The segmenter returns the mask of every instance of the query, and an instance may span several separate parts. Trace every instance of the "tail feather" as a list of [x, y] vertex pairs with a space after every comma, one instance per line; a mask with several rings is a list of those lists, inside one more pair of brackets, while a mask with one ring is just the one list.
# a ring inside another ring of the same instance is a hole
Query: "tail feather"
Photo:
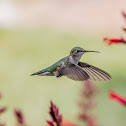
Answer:
[[54, 76], [54, 74], [50, 72], [46, 72], [41, 71], [34, 73], [29, 76], [31, 76], [35, 75], [46, 76]]
[[37, 72], [30, 75], [30, 76], [42, 74], [42, 72]]

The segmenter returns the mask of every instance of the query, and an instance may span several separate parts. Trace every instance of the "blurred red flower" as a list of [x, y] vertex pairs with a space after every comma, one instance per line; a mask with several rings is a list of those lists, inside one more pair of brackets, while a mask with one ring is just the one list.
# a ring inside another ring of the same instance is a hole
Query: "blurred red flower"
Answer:
[[64, 120], [62, 123], [62, 126], [79, 126], [73, 122], [68, 120]]
[[123, 28], [123, 29], [126, 33], [126, 28], [124, 27]]
[[120, 103], [126, 106], [126, 99], [115, 92], [116, 91], [110, 90], [109, 92], [109, 96], [111, 99], [115, 99], [116, 100]]
[[98, 122], [97, 115], [94, 115], [93, 112], [93, 108], [94, 110], [97, 105], [97, 101], [96, 103], [95, 98], [99, 92], [99, 90], [97, 88], [91, 81], [88, 80], [84, 82], [84, 88], [82, 89], [82, 93], [80, 103], [79, 101], [79, 106], [81, 110], [78, 116], [80, 120], [84, 122], [84, 124], [85, 122], [87, 126], [99, 126]]
[[6, 111], [7, 108], [5, 107], [1, 108], [0, 109], [0, 114]]
[[0, 93], [0, 100], [2, 97], [2, 93]]
[[106, 44], [110, 45], [114, 43], [118, 44], [116, 43], [122, 43], [126, 44], [126, 40], [123, 38], [109, 38], [105, 37], [104, 40], [105, 41], [109, 42]]
[[122, 14], [125, 19], [126, 19], [126, 14], [123, 10], [122, 13]]
[[[63, 120], [61, 126], [78, 126], [78, 125], [71, 121], [67, 120]], [[54, 126], [56, 125], [52, 122], [50, 121], [46, 121], [48, 122], [48, 125], [46, 126]]]
[[51, 126], [54, 126], [56, 123], [57, 126], [61, 126], [62, 122], [62, 115], [59, 114], [59, 110], [57, 106], [54, 104], [53, 103], [51, 100], [51, 104], [49, 113], [52, 119], [50, 122], [50, 120], [46, 122]]
[[68, 120], [63, 120], [62, 122], [62, 115], [59, 114], [59, 109], [51, 100], [51, 104], [49, 113], [52, 119], [53, 120], [49, 120], [47, 121], [48, 125], [49, 126], [79, 126], [73, 122]]
[[14, 113], [19, 124], [24, 124], [24, 117], [21, 110], [16, 109], [15, 108]]

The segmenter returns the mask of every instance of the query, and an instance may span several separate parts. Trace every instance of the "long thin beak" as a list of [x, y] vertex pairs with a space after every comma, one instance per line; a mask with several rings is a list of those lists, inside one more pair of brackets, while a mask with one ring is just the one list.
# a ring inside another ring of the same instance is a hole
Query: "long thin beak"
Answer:
[[101, 52], [95, 51], [87, 51], [87, 50], [84, 52], [94, 52], [99, 53]]

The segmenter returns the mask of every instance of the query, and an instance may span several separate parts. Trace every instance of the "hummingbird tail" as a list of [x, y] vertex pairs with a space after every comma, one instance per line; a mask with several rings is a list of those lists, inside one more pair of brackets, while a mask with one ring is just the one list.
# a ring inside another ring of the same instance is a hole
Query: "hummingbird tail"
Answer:
[[48, 72], [44, 72], [41, 71], [34, 73], [29, 76], [31, 76], [35, 75], [44, 76], [53, 76], [53, 73]]
[[37, 75], [37, 73], [34, 73], [29, 76]]
[[30, 75], [30, 76], [42, 74], [42, 72], [37, 72]]

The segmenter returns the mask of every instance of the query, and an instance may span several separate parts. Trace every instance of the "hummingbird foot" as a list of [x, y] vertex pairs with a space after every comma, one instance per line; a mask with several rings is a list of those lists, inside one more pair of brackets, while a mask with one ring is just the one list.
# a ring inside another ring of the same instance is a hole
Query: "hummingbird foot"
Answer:
[[54, 73], [53, 71], [54, 76], [59, 77], [63, 76], [62, 75], [59, 71], [55, 71]]
[[60, 74], [55, 77], [59, 77], [63, 76], [63, 75], [59, 73]]

